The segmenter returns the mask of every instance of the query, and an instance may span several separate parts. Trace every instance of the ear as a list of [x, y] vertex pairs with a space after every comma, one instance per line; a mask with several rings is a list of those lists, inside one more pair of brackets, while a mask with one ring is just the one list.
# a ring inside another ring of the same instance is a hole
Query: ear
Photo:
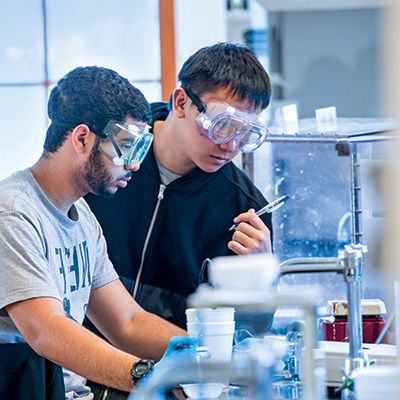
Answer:
[[174, 90], [172, 97], [172, 107], [173, 111], [178, 118], [183, 118], [185, 115], [185, 110], [188, 104], [188, 100], [189, 98], [186, 93], [184, 89], [181, 87], [179, 87]]
[[77, 154], [88, 154], [91, 152], [94, 142], [95, 138], [95, 134], [90, 131], [89, 127], [85, 124], [81, 124], [76, 126], [72, 132], [71, 135], [72, 146]]

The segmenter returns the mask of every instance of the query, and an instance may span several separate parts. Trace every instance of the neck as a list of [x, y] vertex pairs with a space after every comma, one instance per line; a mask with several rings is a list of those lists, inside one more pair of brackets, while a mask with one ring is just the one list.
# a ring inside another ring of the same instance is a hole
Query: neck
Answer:
[[194, 170], [196, 166], [187, 156], [184, 149], [181, 148], [181, 141], [177, 132], [179, 132], [179, 127], [175, 127], [175, 121], [169, 115], [166, 121], [155, 121], [153, 130], [154, 134], [153, 150], [157, 161], [167, 169], [179, 175], [184, 175]]
[[64, 215], [69, 216], [69, 212], [74, 202], [84, 195], [83, 191], [78, 189], [74, 180], [74, 172], [60, 166], [62, 165], [62, 160], [58, 159], [56, 164], [53, 155], [50, 154], [49, 156], [40, 158], [38, 162], [31, 167], [31, 171], [42, 190], [48, 198]]

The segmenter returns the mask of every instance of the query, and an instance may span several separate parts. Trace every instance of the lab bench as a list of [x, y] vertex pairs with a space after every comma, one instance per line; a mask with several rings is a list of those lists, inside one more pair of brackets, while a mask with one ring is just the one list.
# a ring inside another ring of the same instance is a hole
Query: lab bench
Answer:
[[[343, 400], [352, 398], [350, 386], [358, 368], [366, 366], [367, 360], [374, 360], [377, 365], [396, 365], [396, 346], [389, 344], [362, 344], [361, 299], [380, 298], [386, 303], [389, 310], [393, 310], [385, 271], [382, 265], [382, 248], [386, 220], [390, 214], [381, 185], [386, 169], [398, 156], [393, 144], [398, 121], [386, 119], [337, 118], [334, 129], [326, 125], [322, 130], [315, 119], [299, 120], [296, 125], [271, 127], [266, 143], [254, 153], [254, 181], [269, 201], [286, 195], [290, 197], [285, 206], [273, 213], [273, 248], [281, 267], [279, 279], [269, 292], [252, 291], [243, 293], [217, 290], [206, 284], [201, 285], [188, 299], [189, 307], [206, 307], [233, 306], [237, 312], [295, 310], [293, 314], [287, 313], [289, 323], [301, 320], [303, 331], [298, 327], [290, 332], [278, 326], [279, 318], [275, 320], [270, 331], [261, 336], [265, 347], [275, 339], [286, 341], [286, 348], [294, 350], [273, 357], [285, 363], [283, 368], [267, 362], [267, 350], [264, 359], [256, 354], [243, 357], [241, 366], [237, 359], [229, 365], [209, 365], [201, 371], [204, 382], [214, 382], [216, 377], [225, 379], [229, 376], [231, 384], [220, 393], [219, 399], [268, 399], [301, 398], [309, 400], [320, 400], [328, 398], [341, 398], [334, 390], [344, 384]], [[326, 342], [318, 330], [318, 322], [329, 300], [348, 300], [349, 343]], [[173, 385], [198, 380], [199, 366], [193, 366], [176, 372], [167, 384]], [[293, 345], [301, 343], [301, 355]], [[295, 339], [290, 343], [292, 332]]]

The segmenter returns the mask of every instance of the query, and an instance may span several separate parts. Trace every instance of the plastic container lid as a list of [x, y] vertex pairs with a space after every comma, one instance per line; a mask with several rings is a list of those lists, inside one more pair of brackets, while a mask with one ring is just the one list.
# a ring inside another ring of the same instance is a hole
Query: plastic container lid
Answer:
[[[379, 299], [361, 299], [361, 307], [362, 315], [379, 315], [386, 314], [386, 309], [385, 305], [383, 301]], [[327, 313], [334, 316], [348, 316], [347, 307], [347, 300], [328, 300]]]
[[186, 310], [187, 322], [195, 323], [226, 322], [230, 322], [234, 321], [234, 317], [235, 309], [232, 307], [219, 307], [215, 308], [207, 307], [202, 308], [190, 308]]

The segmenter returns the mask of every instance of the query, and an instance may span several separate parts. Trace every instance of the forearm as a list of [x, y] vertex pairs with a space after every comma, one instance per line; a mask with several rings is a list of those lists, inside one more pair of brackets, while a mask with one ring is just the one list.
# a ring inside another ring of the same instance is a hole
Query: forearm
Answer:
[[64, 321], [60, 322], [59, 326], [62, 326], [62, 332], [59, 332], [57, 327], [50, 335], [46, 335], [45, 341], [40, 345], [40, 351], [43, 356], [60, 365], [86, 378], [104, 385], [125, 391], [132, 391], [133, 385], [130, 370], [133, 364], [138, 358], [122, 351], [116, 348], [73, 321], [68, 320], [69, 324]]
[[116, 347], [142, 358], [149, 358], [158, 361], [162, 356], [168, 346], [169, 339], [174, 336], [183, 335], [187, 335], [186, 331], [153, 314], [143, 310], [135, 315], [125, 331], [119, 333], [118, 338], [109, 338]]
[[[34, 299], [29, 302], [46, 301], [46, 307], [40, 306], [39, 310], [35, 307], [29, 307], [28, 301], [7, 306], [7, 311], [30, 346], [40, 355], [88, 379], [125, 391], [130, 391], [133, 387], [130, 371], [133, 364], [138, 358], [117, 349], [74, 321], [64, 316], [47, 303], [57, 301], [53, 299]], [[28, 322], [25, 315], [32, 315]]]
[[87, 311], [87, 315], [95, 325], [110, 342], [120, 349], [139, 357], [152, 359], [157, 361], [162, 357], [168, 345], [169, 339], [174, 336], [183, 335], [187, 335], [186, 331], [153, 314], [149, 313], [144, 310], [135, 302], [119, 280], [92, 291], [92, 293]]

